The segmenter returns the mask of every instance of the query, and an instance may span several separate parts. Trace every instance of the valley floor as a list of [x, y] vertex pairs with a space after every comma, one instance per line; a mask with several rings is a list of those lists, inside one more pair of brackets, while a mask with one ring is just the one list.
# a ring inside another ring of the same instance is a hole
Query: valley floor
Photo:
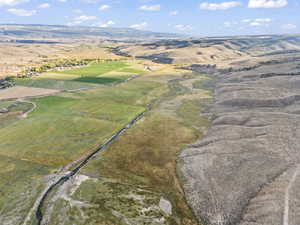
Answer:
[[[90, 56], [95, 60], [86, 66], [63, 67], [69, 69], [63, 70], [55, 68], [50, 71], [25, 78], [14, 78], [15, 87], [0, 90], [0, 220], [3, 225], [196, 225], [204, 224], [219, 225], [300, 225], [298, 189], [300, 185], [299, 174], [300, 57], [299, 37], [275, 36], [258, 37], [217, 38], [178, 40], [162, 40], [151, 43], [137, 42], [104, 48], [97, 46]], [[79, 46], [65, 57], [83, 57], [92, 49], [88, 46]], [[107, 54], [108, 58], [100, 59], [101, 54]]]
[[[206, 118], [199, 117], [202, 105], [211, 99], [211, 92], [193, 84], [197, 84], [208, 79], [206, 76], [183, 72], [171, 74], [146, 73], [139, 69], [124, 69], [125, 64], [119, 64], [98, 77], [96, 70], [79, 72], [84, 74], [88, 73], [89, 80], [74, 81], [78, 75], [73, 71], [62, 74], [46, 74], [35, 78], [15, 80], [20, 86], [4, 90], [15, 94], [14, 89], [31, 89], [34, 93], [16, 96], [0, 102], [3, 111], [0, 118], [1, 162], [5, 162], [1, 172], [1, 190], [3, 194], [0, 198], [1, 222], [6, 225], [17, 224], [99, 224], [199, 224], [185, 200], [184, 192], [178, 179], [176, 157], [184, 146], [196, 140], [204, 134], [209, 124]], [[77, 173], [68, 180], [57, 185], [47, 194], [46, 199], [42, 200], [51, 185], [55, 183], [75, 168], [104, 142], [142, 112], [146, 112], [144, 118], [124, 133], [107, 149], [94, 157]], [[51, 96], [38, 97], [40, 93], [34, 89], [52, 90]], [[43, 218], [38, 222], [36, 215], [40, 202]], [[96, 86], [106, 77], [118, 77], [118, 81], [111, 79], [106, 83]], [[80, 85], [90, 84], [94, 86], [80, 90], [73, 89]], [[131, 75], [136, 77], [128, 80]], [[36, 93], [37, 97], [31, 97]]]

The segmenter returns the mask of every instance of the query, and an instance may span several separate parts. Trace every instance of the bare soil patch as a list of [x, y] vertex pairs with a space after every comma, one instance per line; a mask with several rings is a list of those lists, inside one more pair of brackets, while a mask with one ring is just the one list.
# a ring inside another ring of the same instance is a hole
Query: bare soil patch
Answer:
[[1, 100], [14, 99], [30, 97], [41, 96], [51, 95], [61, 92], [58, 90], [49, 89], [41, 88], [37, 88], [20, 86], [16, 86], [11, 88], [5, 89], [0, 91], [0, 102]]

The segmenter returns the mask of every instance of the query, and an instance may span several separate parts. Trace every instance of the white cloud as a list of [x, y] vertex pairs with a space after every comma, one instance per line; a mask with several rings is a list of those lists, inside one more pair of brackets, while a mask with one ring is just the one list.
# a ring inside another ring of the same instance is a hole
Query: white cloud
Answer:
[[63, 3], [67, 2], [67, 0], [58, 0], [58, 1]]
[[97, 17], [96, 16], [92, 16], [80, 15], [82, 16], [75, 17], [72, 24], [80, 24], [84, 22], [89, 21], [97, 20]]
[[22, 3], [29, 2], [29, 0], [0, 0], [0, 6], [14, 6]]
[[[260, 26], [265, 25], [263, 26], [268, 26], [271, 21], [272, 23], [272, 19], [270, 18], [258, 18], [254, 19], [249, 19], [243, 20], [244, 22], [249, 23], [249, 26]], [[247, 21], [249, 22], [246, 22]]]
[[161, 7], [158, 3], [157, 5], [144, 5], [139, 8], [140, 10], [147, 11], [158, 11], [162, 8]]
[[255, 19], [255, 22], [264, 23], [268, 23], [272, 21], [272, 19], [270, 18], [259, 18]]
[[169, 14], [169, 15], [174, 16], [178, 15], [178, 11], [171, 11]]
[[288, 0], [249, 0], [248, 7], [251, 8], [278, 8], [286, 6], [288, 4]]
[[100, 12], [101, 11], [106, 10], [111, 8], [111, 6], [106, 4], [102, 5], [99, 7]]
[[200, 9], [209, 10], [226, 10], [231, 8], [236, 7], [241, 5], [241, 3], [237, 1], [227, 1], [229, 2], [217, 3], [211, 3], [205, 2], [200, 4]]
[[142, 30], [146, 29], [148, 27], [148, 23], [146, 22], [145, 22], [138, 24], [134, 24], [130, 26], [132, 28]]
[[244, 19], [240, 22], [247, 23], [251, 22], [251, 19]]
[[176, 29], [182, 31], [186, 31], [194, 29], [191, 27], [193, 26], [187, 25], [185, 25], [179, 24], [175, 26]]
[[229, 27], [233, 25], [237, 25], [240, 23], [237, 21], [225, 21], [224, 24], [226, 27]]
[[41, 4], [37, 7], [40, 8], [49, 8], [52, 6], [48, 3], [44, 3], [42, 4]]
[[262, 24], [258, 22], [252, 22], [248, 25], [253, 26], [260, 26]]
[[252, 19], [246, 18], [248, 19], [243, 19], [239, 21], [225, 21], [224, 24], [225, 27], [229, 27], [233, 25], [237, 25], [246, 24], [249, 26], [263, 26], [261, 25], [268, 26], [273, 20], [270, 18], [256, 18]]
[[281, 26], [282, 29], [287, 30], [292, 30], [297, 28], [298, 27], [294, 24], [285, 24]]
[[10, 8], [12, 9], [8, 9], [7, 11], [17, 16], [32, 16], [36, 14], [36, 10], [30, 10], [20, 9]]
[[114, 21], [110, 20], [108, 21], [107, 22], [100, 25], [100, 27], [108, 27], [116, 24]]
[[92, 26], [99, 27], [108, 27], [116, 24], [114, 21], [110, 20], [106, 21], [108, 22], [102, 23], [104, 22], [99, 22], [92, 24]]

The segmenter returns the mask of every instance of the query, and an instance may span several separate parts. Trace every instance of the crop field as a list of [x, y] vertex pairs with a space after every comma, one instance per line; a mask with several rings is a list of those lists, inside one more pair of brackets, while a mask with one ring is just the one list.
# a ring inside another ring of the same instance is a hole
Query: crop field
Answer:
[[[136, 115], [145, 110], [145, 106], [135, 102], [143, 97], [154, 88], [158, 87], [161, 84], [139, 81], [132, 81], [134, 82], [119, 85], [118, 90], [112, 87], [104, 89], [98, 89], [77, 93], [72, 93], [33, 99], [31, 101], [36, 103], [38, 107], [27, 119], [20, 121], [13, 126], [8, 127], [0, 132], [1, 144], [0, 142], [1, 153], [13, 157], [21, 157], [25, 159], [32, 160], [44, 164], [56, 166], [60, 166], [70, 161], [74, 160], [83, 153], [93, 149], [99, 144], [98, 140], [102, 140], [108, 137], [125, 124]], [[35, 142], [31, 139], [35, 136]], [[24, 134], [24, 130], [29, 131]], [[20, 140], [16, 144], [15, 140]], [[56, 144], [52, 144], [55, 139]]]
[[111, 62], [95, 63], [84, 67], [71, 69], [63, 71], [56, 71], [52, 72], [44, 73], [39, 76], [30, 78], [15, 79], [15, 84], [23, 86], [34, 87], [51, 89], [62, 90], [67, 90], [86, 89], [100, 87], [103, 85], [116, 84], [121, 82], [135, 75], [141, 74], [145, 72], [141, 69], [134, 68], [141, 66], [130, 62], [116, 61]]
[[[119, 84], [117, 89], [114, 86], [77, 92], [67, 93], [62, 93], [58, 95], [32, 99], [30, 101], [36, 104], [37, 108], [24, 119], [20, 120], [14, 120], [2, 127], [0, 125], [0, 158], [2, 166], [2, 158], [11, 162], [12, 173], [24, 174], [23, 179], [19, 179], [18, 188], [10, 189], [10, 195], [0, 195], [0, 202], [10, 202], [10, 209], [15, 207], [19, 211], [20, 217], [24, 217], [32, 203], [32, 198], [36, 196], [46, 174], [53, 172], [73, 161], [94, 150], [105, 140], [130, 121], [138, 114], [146, 110], [146, 105], [152, 101], [154, 97], [151, 97], [155, 89], [159, 89], [163, 85], [158, 82], [153, 82], [141, 77], [130, 82]], [[1, 176], [1, 184], [11, 184], [15, 178], [14, 176], [10, 177], [4, 172]], [[17, 204], [19, 200], [13, 201], [16, 196], [20, 196], [27, 189], [35, 191], [25, 196], [21, 205]], [[9, 214], [9, 210], [6, 211], [6, 206], [0, 204], [0, 210], [3, 214], [5, 219], [10, 220]], [[17, 171], [17, 168], [23, 169], [23, 163], [29, 166], [24, 172]], [[1, 108], [10, 106], [10, 102], [1, 102]], [[6, 191], [3, 185], [0, 191]], [[36, 166], [29, 167], [30, 163]], [[3, 169], [10, 168], [6, 165]], [[36, 180], [31, 183], [31, 179]]]
[[17, 85], [31, 87], [43, 88], [61, 90], [71, 90], [85, 88], [91, 88], [99, 86], [97, 85], [75, 81], [55, 79], [41, 78], [29, 79], [31, 78], [23, 78], [21, 79], [16, 79], [15, 82]]
[[[17, 186], [11, 189], [9, 195], [0, 194], [0, 208], [5, 222], [10, 221], [17, 224], [25, 218], [38, 195], [43, 189], [50, 178], [45, 175], [58, 173], [63, 169], [71, 168], [133, 119], [136, 115], [148, 110], [149, 103], [154, 103], [153, 108], [141, 121], [122, 136], [106, 151], [101, 154], [99, 158], [90, 162], [82, 171], [82, 175], [96, 178], [97, 182], [85, 182], [77, 187], [73, 197], [75, 201], [91, 200], [94, 207], [80, 209], [80, 213], [87, 213], [90, 219], [76, 218], [77, 223], [88, 224], [122, 224], [111, 210], [111, 206], [137, 224], [141, 223], [140, 216], [149, 221], [163, 217], [166, 224], [194, 225], [198, 223], [186, 203], [182, 189], [177, 176], [176, 157], [183, 147], [200, 137], [195, 126], [204, 127], [210, 126], [205, 118], [198, 118], [202, 102], [193, 100], [194, 95], [200, 96], [208, 94], [200, 89], [191, 90], [193, 80], [200, 81], [202, 77], [190, 77], [180, 80], [180, 72], [169, 66], [151, 65], [155, 72], [144, 71], [143, 62], [123, 61], [111, 61], [63, 71], [48, 72], [36, 77], [15, 80], [18, 88], [58, 91], [54, 95], [29, 99], [37, 107], [25, 118], [18, 117], [33, 105], [11, 101], [0, 101], [0, 108], [10, 108], [11, 118], [5, 116], [0, 118], [0, 159], [10, 171], [0, 171], [0, 181], [5, 180], [0, 188], [0, 193], [5, 193], [13, 182], [17, 182]], [[70, 207], [65, 199], [59, 198], [54, 204], [54, 211], [67, 212], [74, 219], [78, 213], [77, 208]], [[173, 206], [172, 216], [157, 206], [163, 198]], [[163, 102], [175, 103], [169, 110], [171, 114], [165, 114]], [[52, 218], [51, 224], [71, 224], [73, 223], [62, 223], [59, 215]], [[124, 195], [133, 196], [140, 196], [145, 200], [139, 201], [130, 199], [124, 200]], [[10, 216], [11, 211], [19, 215], [13, 222]], [[129, 82], [122, 82], [135, 75], [142, 75]], [[22, 179], [11, 174], [23, 174]], [[16, 198], [22, 193], [28, 193], [21, 198]], [[143, 212], [144, 208], [152, 209], [148, 212]], [[102, 194], [94, 193], [100, 188]], [[66, 90], [75, 90], [71, 92], [59, 92]], [[3, 204], [9, 200], [10, 204]]]
[[[195, 29], [187, 37], [184, 30], [179, 29], [177, 34], [167, 34], [130, 28], [119, 28], [111, 21], [99, 21], [92, 4], [79, 5], [74, 12], [61, 13], [62, 17], [67, 14], [76, 26], [36, 24], [22, 24], [22, 17], [15, 18], [18, 24], [0, 24], [0, 225], [229, 225], [300, 225], [300, 159], [299, 155], [300, 137], [300, 35], [279, 34], [286, 28], [293, 28], [289, 32], [299, 31], [299, 26], [291, 20], [289, 25], [272, 17], [274, 21], [251, 19], [244, 24], [278, 25], [278, 34], [260, 34], [263, 26], [251, 28], [255, 35], [245, 35], [243, 30], [236, 30], [238, 37], [229, 33], [225, 36], [199, 38], [190, 36], [203, 31]], [[30, 7], [37, 18], [56, 9], [48, 4], [39, 5], [37, 1], [33, 1]], [[152, 7], [151, 0], [140, 0], [134, 8]], [[294, 4], [289, 2], [275, 11], [284, 13]], [[131, 10], [123, 7], [113, 7], [106, 13]], [[251, 13], [245, 5], [234, 9]], [[201, 5], [202, 13], [208, 8]], [[19, 12], [7, 10], [15, 15]], [[160, 6], [167, 8], [167, 2]], [[102, 9], [110, 8], [103, 4]]]
[[114, 62], [94, 63], [88, 66], [80, 68], [71, 69], [62, 71], [58, 71], [58, 73], [75, 75], [84, 76], [91, 76], [96, 77], [100, 75], [102, 75], [109, 72], [121, 69], [127, 67], [127, 65], [125, 62], [119, 61], [114, 61]]

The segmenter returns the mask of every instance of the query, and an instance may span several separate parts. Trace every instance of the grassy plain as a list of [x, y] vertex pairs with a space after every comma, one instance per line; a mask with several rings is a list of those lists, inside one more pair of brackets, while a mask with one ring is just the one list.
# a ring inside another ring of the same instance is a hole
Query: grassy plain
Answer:
[[[102, 153], [100, 158], [92, 161], [81, 172], [99, 180], [95, 182], [83, 183], [73, 197], [80, 202], [89, 199], [94, 207], [81, 209], [70, 207], [67, 201], [61, 198], [55, 205], [56, 212], [63, 212], [70, 216], [70, 220], [64, 223], [59, 216], [53, 217], [52, 224], [74, 224], [72, 218], [79, 224], [115, 225], [124, 223], [114, 212], [119, 211], [137, 224], [145, 223], [150, 225], [152, 220], [164, 218], [163, 224], [194, 225], [198, 223], [186, 203], [176, 171], [176, 155], [185, 145], [194, 141], [199, 137], [199, 133], [192, 125], [200, 113], [201, 103], [194, 101], [186, 102], [179, 98], [191, 94], [189, 88], [181, 84], [180, 72], [170, 66], [153, 65], [155, 72], [143, 72], [143, 62], [139, 61], [122, 62], [118, 61], [95, 64], [85, 67], [65, 71], [43, 74], [39, 77], [16, 80], [19, 85], [66, 90], [72, 90], [80, 88], [92, 88], [85, 91], [65, 92], [52, 96], [31, 99], [38, 107], [23, 120], [14, 120], [0, 128], [0, 158], [7, 160], [0, 179], [7, 179], [1, 190], [5, 191], [14, 181], [14, 177], [10, 178], [5, 168], [13, 168], [12, 173], [24, 174], [22, 178], [18, 180], [18, 186], [12, 189], [9, 196], [4, 195], [0, 196], [0, 210], [4, 211], [3, 221], [11, 221], [9, 209], [15, 208], [19, 216], [14, 224], [18, 224], [26, 214], [33, 203], [34, 199], [45, 183], [45, 175], [55, 172], [92, 151], [141, 112], [147, 110], [149, 104], [161, 100], [153, 105], [155, 110], [161, 102], [174, 100], [179, 102], [178, 107], [172, 108], [175, 117], [163, 113], [157, 110], [147, 113], [146, 117], [122, 136], [106, 151]], [[172, 203], [172, 215], [166, 214], [158, 205], [163, 197]], [[138, 74], [143, 75], [129, 82], [120, 83], [129, 77]], [[197, 121], [197, 126], [209, 126], [206, 120]], [[87, 219], [77, 217], [82, 211], [88, 215]], [[22, 197], [22, 204], [19, 204], [20, 194]], [[3, 108], [9, 103], [2, 102]], [[9, 208], [3, 203], [10, 202]], [[24, 197], [21, 193], [30, 193]], [[121, 83], [116, 86], [107, 85]], [[23, 167], [25, 172], [19, 172]], [[134, 198], [143, 198], [139, 200]]]
[[43, 164], [55, 166], [61, 166], [77, 158], [82, 154], [96, 148], [102, 140], [109, 137], [139, 113], [145, 110], [145, 105], [135, 103], [140, 99], [146, 95], [154, 88], [159, 87], [159, 83], [144, 81], [133, 81], [129, 83], [120, 84], [117, 89], [113, 87], [109, 87], [102, 89], [95, 89], [84, 92], [63, 94], [30, 100], [37, 104], [37, 108], [27, 119], [19, 121], [12, 126], [7, 127], [0, 132], [1, 144], [0, 142], [1, 153], [11, 157], [18, 157]]
[[57, 79], [39, 78], [32, 79], [30, 78], [24, 78], [20, 79], [15, 79], [16, 86], [17, 85], [33, 87], [44, 88], [62, 90], [71, 90], [83, 88], [88, 88], [97, 87], [97, 85], [93, 85], [91, 84], [74, 81]]
[[4, 128], [13, 122], [14, 122], [19, 119], [20, 116], [24, 113], [29, 111], [33, 106], [32, 104], [25, 102], [5, 101], [0, 101], [0, 128]]
[[14, 103], [12, 102], [14, 101], [0, 101], [0, 110], [2, 108], [6, 108]]
[[[0, 173], [1, 184], [0, 189], [0, 201], [1, 221], [14, 224], [19, 224], [22, 220], [32, 205], [33, 201], [45, 182], [45, 175], [52, 173], [69, 163], [96, 149], [102, 142], [128, 123], [138, 114], [146, 110], [147, 106], [155, 97], [155, 89], [160, 89], [162, 85], [160, 82], [153, 82], [141, 77], [134, 80], [114, 86], [67, 93], [61, 93], [55, 96], [51, 96], [31, 99], [38, 107], [24, 119], [14, 119], [10, 120], [6, 117], [1, 117], [0, 120], [3, 126], [0, 126], [0, 159], [4, 166], [1, 166]], [[18, 174], [23, 178], [18, 180], [16, 187], [11, 187], [18, 177], [11, 174]], [[40, 81], [37, 79], [23, 80], [20, 82], [37, 82], [35, 85]], [[1, 102], [1, 107], [8, 107], [11, 102]], [[18, 216], [13, 221], [11, 215], [13, 209]], [[48, 82], [47, 87], [51, 87], [54, 83]], [[12, 173], [8, 173], [8, 168], [11, 168]], [[10, 189], [9, 194], [4, 194]]]
[[[153, 200], [158, 204], [160, 197], [163, 197], [171, 202], [173, 206], [172, 216], [166, 216], [167, 220], [164, 224], [179, 224], [183, 225], [188, 224], [198, 224], [185, 201], [183, 192], [177, 178], [176, 169], [176, 156], [186, 144], [195, 141], [197, 137], [193, 131], [177, 120], [157, 113], [154, 113], [147, 116], [144, 121], [139, 124], [126, 133], [115, 142], [108, 151], [103, 152], [100, 159], [92, 162], [84, 169], [83, 173], [88, 174], [93, 177], [106, 178], [113, 179], [115, 183], [128, 184], [133, 185], [133, 187], [142, 187], [146, 191], [151, 191]], [[139, 210], [134, 210], [134, 206], [127, 207], [128, 211], [134, 211], [136, 216], [140, 216]], [[101, 194], [94, 193], [94, 198], [102, 198]], [[129, 187], [123, 186], [126, 192]], [[117, 195], [123, 196], [122, 192]], [[158, 213], [153, 210], [153, 213]]]
[[[129, 221], [130, 224], [156, 224], [152, 221], [161, 220], [157, 224], [176, 225], [194, 225], [198, 223], [189, 207], [186, 203], [183, 190], [177, 176], [177, 155], [184, 146], [197, 140], [202, 134], [200, 128], [206, 129], [209, 125], [208, 120], [200, 116], [203, 102], [192, 100], [182, 101], [183, 97], [189, 97], [192, 91], [181, 83], [193, 77], [186, 76], [186, 79], [167, 76], [145, 76], [144, 79], [159, 80], [162, 85], [160, 89], [155, 89], [155, 94], [159, 93], [157, 97], [160, 101], [154, 105], [152, 111], [148, 112], [143, 120], [139, 122], [115, 141], [109, 148], [92, 161], [81, 171], [81, 175], [87, 175], [93, 179], [87, 181], [82, 184], [71, 198], [75, 200], [90, 204], [90, 207], [70, 207], [69, 202], [61, 199], [56, 205], [56, 212], [64, 211], [70, 217], [63, 219], [55, 214], [53, 218], [53, 224], [69, 225], [76, 221], [77, 224], [104, 225], [122, 225]], [[162, 210], [158, 206], [162, 198], [166, 199], [172, 203], [172, 214], [168, 215]], [[164, 105], [165, 101], [180, 102], [172, 108], [173, 115], [165, 114], [160, 105]], [[203, 93], [202, 97], [206, 97], [206, 92], [199, 91], [199, 96]]]

